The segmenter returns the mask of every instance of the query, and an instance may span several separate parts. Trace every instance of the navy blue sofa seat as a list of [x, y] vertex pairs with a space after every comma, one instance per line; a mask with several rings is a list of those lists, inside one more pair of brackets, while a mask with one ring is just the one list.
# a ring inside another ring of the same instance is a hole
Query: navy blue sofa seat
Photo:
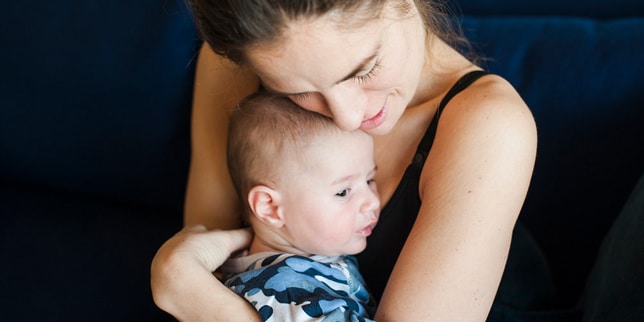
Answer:
[[[173, 319], [153, 305], [149, 288], [149, 264], [160, 244], [181, 227], [182, 206], [189, 161], [189, 127], [191, 96], [196, 54], [200, 44], [184, 0], [107, 1], [74, 1], [60, 2], [25, 0], [0, 3], [0, 62], [0, 217], [0, 320], [13, 321], [160, 321]], [[482, 55], [489, 58], [484, 67], [511, 80], [531, 107], [538, 123], [540, 138], [536, 170], [521, 219], [531, 228], [548, 258], [561, 296], [560, 306], [570, 305], [580, 291], [599, 242], [644, 168], [644, 93], [642, 86], [644, 79], [644, 7], [640, 0], [565, 2], [553, 0], [534, 2], [459, 0], [464, 31]]]

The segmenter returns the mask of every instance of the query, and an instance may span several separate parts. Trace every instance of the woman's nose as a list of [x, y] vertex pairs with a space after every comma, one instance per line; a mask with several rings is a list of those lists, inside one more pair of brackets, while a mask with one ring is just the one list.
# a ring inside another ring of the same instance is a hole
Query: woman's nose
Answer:
[[367, 99], [365, 93], [355, 86], [345, 85], [342, 84], [335, 87], [324, 95], [328, 109], [332, 116], [334, 121], [339, 128], [350, 131], [358, 129], [363, 121], [367, 103]]

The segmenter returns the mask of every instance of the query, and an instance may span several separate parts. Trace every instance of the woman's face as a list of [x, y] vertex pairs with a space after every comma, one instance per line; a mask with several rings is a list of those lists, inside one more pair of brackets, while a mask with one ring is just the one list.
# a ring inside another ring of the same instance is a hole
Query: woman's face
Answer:
[[266, 45], [255, 47], [247, 52], [248, 62], [255, 70], [268, 90], [285, 95], [303, 108], [331, 117], [340, 128], [347, 130], [360, 129], [372, 135], [386, 134], [392, 129], [415, 94], [424, 62], [425, 46], [425, 30], [422, 20], [416, 11], [402, 18], [398, 11], [385, 9], [383, 16], [354, 28], [344, 27], [326, 16], [312, 20], [300, 20], [291, 22], [279, 41]]

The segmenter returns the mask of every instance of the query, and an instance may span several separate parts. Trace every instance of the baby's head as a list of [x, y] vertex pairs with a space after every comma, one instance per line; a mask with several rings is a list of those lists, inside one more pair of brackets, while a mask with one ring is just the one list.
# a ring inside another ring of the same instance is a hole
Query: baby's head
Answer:
[[235, 188], [241, 198], [244, 219], [253, 225], [257, 238], [268, 231], [270, 241], [276, 241], [275, 250], [304, 254], [336, 255], [361, 252], [366, 245], [366, 239], [377, 222], [380, 204], [374, 180], [375, 172], [372, 137], [360, 131], [342, 131], [328, 118], [301, 108], [286, 98], [278, 97], [265, 93], [258, 93], [245, 100], [233, 114], [230, 124], [228, 142], [228, 166]]
[[[294, 166], [301, 162], [303, 148], [320, 136], [333, 141], [333, 135], [341, 136], [340, 131], [334, 124], [332, 120], [321, 115], [304, 110], [286, 98], [269, 94], [265, 92], [258, 92], [243, 101], [238, 109], [233, 112], [228, 135], [227, 153], [228, 167], [236, 190], [239, 196], [247, 196], [253, 186], [264, 185], [274, 187], [281, 186], [281, 182], [292, 175], [295, 170]], [[252, 211], [243, 197], [244, 217], [246, 221]]]

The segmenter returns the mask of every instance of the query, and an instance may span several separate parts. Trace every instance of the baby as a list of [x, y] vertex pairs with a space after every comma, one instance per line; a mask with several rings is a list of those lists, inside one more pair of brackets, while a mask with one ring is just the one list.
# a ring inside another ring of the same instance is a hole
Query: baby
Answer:
[[228, 135], [228, 167], [237, 192], [241, 198], [244, 219], [251, 225], [255, 234], [248, 255], [229, 260], [221, 269], [226, 275], [226, 285], [252, 303], [265, 321], [299, 321], [325, 317], [333, 321], [370, 321], [375, 305], [358, 270], [357, 263], [352, 255], [361, 252], [366, 246], [366, 240], [378, 221], [380, 202], [374, 179], [376, 171], [372, 138], [362, 131], [341, 131], [330, 118], [300, 108], [288, 99], [259, 92], [245, 100], [233, 114]]

